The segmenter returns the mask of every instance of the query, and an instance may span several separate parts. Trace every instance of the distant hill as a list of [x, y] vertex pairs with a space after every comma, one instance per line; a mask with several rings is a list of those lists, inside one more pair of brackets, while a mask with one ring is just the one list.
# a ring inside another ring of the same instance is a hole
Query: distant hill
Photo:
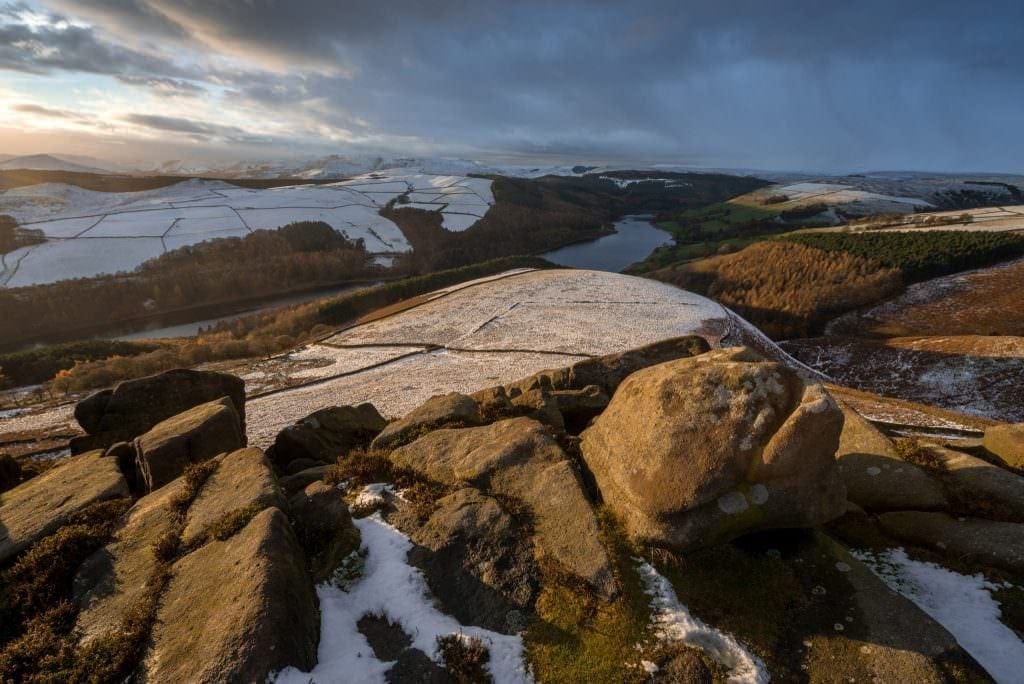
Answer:
[[89, 173], [109, 173], [107, 169], [84, 165], [71, 160], [48, 154], [39, 154], [22, 156], [9, 157], [0, 161], [0, 170], [13, 170], [17, 169], [32, 170], [63, 171]]

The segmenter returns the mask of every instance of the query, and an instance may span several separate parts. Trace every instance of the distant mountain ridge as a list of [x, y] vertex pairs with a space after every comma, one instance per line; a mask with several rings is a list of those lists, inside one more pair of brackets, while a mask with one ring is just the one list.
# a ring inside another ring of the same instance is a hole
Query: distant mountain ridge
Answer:
[[[108, 169], [87, 165], [74, 161], [74, 157], [63, 158], [58, 156], [47, 154], [37, 154], [33, 155], [15, 156], [4, 155], [0, 156], [0, 170], [14, 170], [18, 169], [31, 170], [60, 171], [87, 173], [111, 173]], [[86, 160], [97, 161], [90, 158], [78, 158], [82, 162]]]

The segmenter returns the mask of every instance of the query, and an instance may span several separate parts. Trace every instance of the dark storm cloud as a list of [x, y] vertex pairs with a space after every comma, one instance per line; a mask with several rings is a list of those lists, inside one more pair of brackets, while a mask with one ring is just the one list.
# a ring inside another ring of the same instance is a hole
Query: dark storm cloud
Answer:
[[138, 114], [129, 114], [120, 118], [126, 122], [144, 128], [172, 133], [184, 134], [198, 141], [208, 141], [212, 140], [245, 144], [254, 144], [262, 142], [271, 143], [277, 143], [281, 142], [264, 137], [253, 135], [238, 127], [169, 116]]
[[35, 26], [21, 20], [19, 12], [29, 9], [25, 4], [0, 6], [0, 68], [39, 74], [59, 69], [100, 74], [158, 74], [177, 77], [188, 76], [187, 72], [165, 59], [121, 46], [104, 39], [93, 28], [61, 23], [62, 17], [50, 17], [54, 23]]
[[[591, 0], [540, 2], [327, 0], [234, 2], [201, 0], [40, 0], [50, 9], [91, 22], [105, 36], [100, 48], [59, 49], [61, 67], [123, 74], [109, 51], [130, 50], [133, 74], [195, 79], [147, 52], [146, 45], [176, 45], [197, 55], [202, 78], [223, 87], [239, 102], [252, 103], [334, 127], [442, 149], [602, 157], [658, 158], [711, 165], [840, 168], [892, 167], [1021, 169], [1024, 147], [1018, 128], [1024, 112], [1020, 67], [1024, 62], [1024, 4], [1014, 0], [963, 2], [940, 0], [833, 2], [812, 1], [622, 2]], [[47, 64], [42, 53], [28, 60], [24, 70]], [[241, 67], [209, 66], [218, 55]], [[157, 60], [148, 71], [142, 58]]]

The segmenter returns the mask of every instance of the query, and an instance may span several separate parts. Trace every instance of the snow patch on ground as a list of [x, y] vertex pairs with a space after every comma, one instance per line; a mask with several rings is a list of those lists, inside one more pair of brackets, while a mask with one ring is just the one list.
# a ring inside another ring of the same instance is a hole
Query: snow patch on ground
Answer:
[[1008, 627], [1000, 621], [1000, 604], [992, 598], [991, 591], [999, 587], [978, 574], [969, 576], [960, 574], [932, 563], [910, 559], [903, 548], [894, 548], [881, 553], [859, 551], [852, 554], [862, 561], [892, 589], [910, 600], [949, 631], [961, 646], [982, 665], [998, 684], [1009, 684], [1021, 681], [1021, 674], [1024, 670], [1024, 642]]
[[382, 614], [399, 624], [413, 640], [412, 646], [438, 660], [437, 639], [452, 633], [480, 639], [489, 648], [490, 658], [488, 668], [496, 684], [512, 684], [532, 681], [525, 665], [523, 639], [519, 636], [509, 636], [476, 627], [462, 625], [455, 619], [438, 611], [431, 599], [427, 585], [420, 571], [407, 563], [406, 556], [412, 545], [408, 538], [376, 514], [353, 522], [360, 531], [367, 555], [363, 577], [345, 591], [328, 584], [318, 586], [321, 611], [321, 635], [317, 666], [308, 674], [291, 667], [280, 673], [276, 681], [282, 684], [307, 684], [311, 682], [384, 682], [386, 673], [393, 664], [376, 658], [366, 638], [358, 631], [357, 621], [366, 614]]
[[656, 632], [660, 639], [671, 642], [679, 642], [702, 649], [712, 658], [730, 670], [727, 681], [731, 684], [765, 684], [771, 680], [763, 662], [751, 653], [732, 636], [707, 625], [693, 615], [679, 600], [670, 582], [650, 564], [642, 559], [636, 559], [639, 573], [646, 587], [645, 592], [652, 597], [653, 620]]

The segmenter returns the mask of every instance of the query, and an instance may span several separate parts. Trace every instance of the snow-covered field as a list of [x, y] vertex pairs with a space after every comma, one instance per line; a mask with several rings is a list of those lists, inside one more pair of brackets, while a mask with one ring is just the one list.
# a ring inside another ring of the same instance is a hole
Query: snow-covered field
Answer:
[[[710, 300], [663, 283], [615, 273], [578, 270], [518, 270], [439, 290], [425, 297], [417, 306], [343, 331], [324, 341], [285, 355], [228, 369], [246, 379], [249, 398], [246, 408], [249, 440], [252, 445], [267, 448], [281, 429], [319, 409], [330, 406], [371, 402], [387, 417], [402, 416], [432, 396], [453, 391], [466, 393], [516, 380], [542, 370], [563, 367], [592, 356], [617, 353], [665, 339], [692, 334], [702, 335], [714, 346], [753, 345], [763, 353], [794, 365], [798, 364], [761, 333], [728, 310]], [[0, 434], [68, 423], [71, 407], [62, 407], [52, 411], [0, 421]]]
[[824, 204], [830, 207], [841, 207], [845, 212], [861, 215], [880, 213], [911, 213], [917, 208], [925, 208], [933, 206], [929, 201], [916, 197], [895, 196], [859, 189], [852, 185], [826, 182], [799, 182], [786, 185], [777, 185], [761, 189], [744, 196], [753, 200], [758, 204], [770, 197], [780, 195], [788, 196], [788, 201], [782, 208], [792, 208], [817, 204]]
[[[466, 393], [515, 380], [545, 369], [562, 367], [591, 356], [616, 353], [672, 337], [699, 333], [716, 346], [756, 343], [764, 352], [796, 364], [769, 340], [721, 306], [705, 298], [656, 281], [605, 272], [569, 270], [517, 271], [438, 291], [414, 308], [352, 328], [280, 360], [285, 364], [292, 358], [309, 362], [301, 371], [304, 384], [249, 399], [246, 416], [251, 444], [266, 447], [284, 426], [326, 406], [371, 402], [386, 416], [401, 416], [433, 395], [455, 391]], [[260, 372], [274, 374], [274, 369], [261, 362]], [[263, 376], [248, 379], [255, 385]]]
[[257, 229], [275, 229], [295, 221], [324, 221], [351, 239], [363, 239], [370, 254], [386, 256], [410, 251], [410, 245], [396, 225], [378, 214], [381, 207], [406, 193], [417, 208], [441, 211], [447, 230], [465, 231], [484, 215], [494, 202], [490, 180], [460, 176], [398, 172], [373, 173], [332, 184], [290, 186], [267, 189], [246, 189], [219, 181], [193, 180], [154, 190], [125, 193], [97, 192], [66, 184], [43, 184], [11, 189], [0, 193], [0, 214], [12, 215], [23, 227], [42, 231], [49, 241], [5, 254], [0, 262], [0, 286], [15, 287], [131, 270], [169, 250], [217, 238], [243, 236]]

